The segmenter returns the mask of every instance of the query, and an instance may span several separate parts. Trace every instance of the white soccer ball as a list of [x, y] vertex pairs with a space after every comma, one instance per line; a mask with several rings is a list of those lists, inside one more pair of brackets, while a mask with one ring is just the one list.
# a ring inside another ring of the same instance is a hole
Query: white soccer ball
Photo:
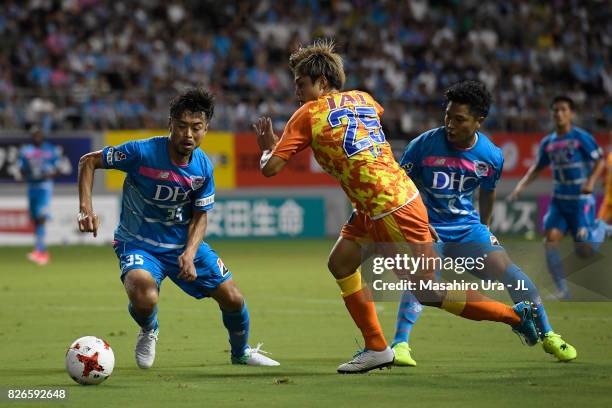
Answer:
[[100, 383], [107, 379], [111, 374], [113, 370], [115, 361], [113, 352], [108, 343], [101, 339], [94, 336], [85, 336], [74, 341], [66, 353], [66, 368], [71, 378], [78, 383], [84, 385], [95, 385]]

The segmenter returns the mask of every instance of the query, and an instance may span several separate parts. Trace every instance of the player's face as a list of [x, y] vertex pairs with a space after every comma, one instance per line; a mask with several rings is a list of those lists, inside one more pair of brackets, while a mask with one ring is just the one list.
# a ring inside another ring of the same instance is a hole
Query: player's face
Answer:
[[470, 110], [468, 104], [463, 104], [452, 102], [448, 103], [446, 110], [444, 120], [448, 141], [459, 146], [469, 145], [478, 129], [479, 129], [484, 118], [482, 117], [475, 117]]
[[43, 143], [43, 138], [44, 140], [43, 134], [41, 131], [37, 131], [32, 134], [32, 141], [34, 145], [39, 146]]
[[552, 113], [553, 117], [556, 127], [561, 128], [566, 127], [570, 125], [574, 117], [574, 113], [567, 102], [563, 101], [555, 103], [552, 107]]
[[295, 93], [298, 100], [301, 104], [318, 99], [322, 95], [324, 91], [321, 79], [317, 79], [314, 83], [309, 76], [305, 75], [296, 75], [294, 79], [295, 85]]
[[208, 124], [205, 118], [204, 113], [200, 112], [196, 113], [185, 111], [179, 119], [171, 118], [170, 127], [170, 137], [171, 145], [178, 154], [182, 156], [189, 156], [195, 149], [199, 147], [208, 129]]

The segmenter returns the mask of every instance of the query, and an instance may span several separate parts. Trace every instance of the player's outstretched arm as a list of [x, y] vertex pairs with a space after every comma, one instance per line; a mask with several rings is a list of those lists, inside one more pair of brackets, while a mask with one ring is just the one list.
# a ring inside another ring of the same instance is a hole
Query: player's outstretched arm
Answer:
[[78, 218], [79, 230], [82, 232], [92, 232], [95, 238], [97, 235], [97, 231], [99, 224], [99, 219], [93, 210], [92, 195], [94, 175], [95, 169], [103, 168], [102, 157], [102, 150], [91, 152], [81, 157], [79, 161], [78, 172], [79, 202], [79, 211]]
[[253, 124], [253, 128], [256, 134], [258, 144], [262, 152], [262, 156], [260, 162], [260, 166], [262, 173], [265, 177], [270, 177], [279, 173], [282, 169], [286, 165], [287, 161], [277, 156], [272, 156], [272, 151], [280, 139], [274, 134], [272, 124], [271, 118], [267, 117], [261, 117]]
[[179, 279], [183, 279], [187, 281], [192, 281], [196, 279], [197, 275], [194, 263], [194, 259], [200, 244], [203, 240], [205, 235], [207, 224], [207, 212], [195, 210], [189, 225], [188, 236], [184, 251], [178, 258], [178, 263], [181, 270], [177, 276]]
[[524, 189], [531, 183], [538, 178], [543, 169], [542, 167], [538, 167], [534, 163], [529, 169], [523, 178], [519, 182], [512, 193], [508, 197], [508, 201], [512, 201], [516, 200]]

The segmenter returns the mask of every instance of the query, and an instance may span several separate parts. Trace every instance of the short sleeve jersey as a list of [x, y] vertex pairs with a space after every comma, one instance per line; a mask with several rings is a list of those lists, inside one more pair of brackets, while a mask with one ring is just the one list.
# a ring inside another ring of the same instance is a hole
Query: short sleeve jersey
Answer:
[[482, 132], [477, 132], [477, 139], [474, 145], [468, 149], [459, 149], [448, 142], [444, 126], [427, 131], [412, 141], [405, 150], [400, 163], [406, 171], [419, 185], [423, 194], [431, 224], [462, 224], [480, 223], [480, 217], [473, 204], [473, 193], [479, 187], [490, 191], [494, 190], [501, 176], [504, 160], [502, 150], [496, 146]]
[[355, 90], [328, 94], [305, 104], [297, 110], [287, 123], [281, 138], [272, 154], [288, 161], [293, 155], [310, 146], [316, 160], [324, 171], [336, 178], [355, 207], [373, 218], [384, 216], [408, 202], [418, 194], [413, 182], [406, 176], [393, 156], [391, 148], [385, 137], [380, 122], [383, 109], [370, 95], [364, 92]]
[[560, 137], [554, 132], [546, 136], [540, 144], [536, 161], [537, 168], [543, 168], [551, 164], [554, 178], [554, 186], [553, 197], [557, 199], [567, 199], [574, 200], [581, 196], [581, 187], [591, 174], [595, 162], [603, 157], [603, 150], [599, 147], [591, 134], [575, 126], [570, 132]]
[[47, 142], [43, 142], [39, 147], [32, 144], [25, 145], [19, 150], [18, 164], [19, 168], [25, 179], [28, 183], [30, 188], [52, 188], [52, 181], [49, 177], [55, 170], [60, 158], [60, 154], [57, 147]]
[[203, 151], [199, 149], [194, 150], [190, 162], [182, 167], [172, 162], [168, 150], [169, 137], [161, 137], [132, 141], [117, 146], [108, 146], [103, 149], [103, 164], [105, 168], [121, 170], [126, 173], [123, 189], [122, 205], [120, 221], [115, 233], [116, 240], [129, 242], [153, 251], [165, 251], [182, 249], [186, 243], [189, 224], [194, 211], [208, 211], [214, 206], [214, 184], [212, 164]]

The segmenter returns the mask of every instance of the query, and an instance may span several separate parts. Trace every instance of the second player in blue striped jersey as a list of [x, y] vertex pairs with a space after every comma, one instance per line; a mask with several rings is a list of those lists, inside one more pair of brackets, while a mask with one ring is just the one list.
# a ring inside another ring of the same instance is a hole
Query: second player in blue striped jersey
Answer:
[[[536, 321], [540, 335], [527, 341], [531, 346], [541, 339], [546, 351], [554, 354], [559, 360], [568, 361], [576, 357], [575, 349], [566, 343], [552, 330], [537, 289], [529, 278], [508, 256], [488, 227], [491, 220], [496, 186], [501, 176], [504, 160], [502, 151], [479, 129], [488, 113], [491, 97], [482, 83], [474, 81], [464, 81], [450, 87], [445, 94], [447, 105], [445, 116], [445, 126], [427, 131], [412, 141], [407, 147], [400, 163], [419, 187], [427, 207], [429, 218], [440, 239], [436, 249], [443, 258], [484, 259], [484, 268], [472, 268], [469, 272], [483, 280], [498, 280], [503, 283], [513, 301], [521, 304], [527, 301], [532, 302], [537, 312]], [[400, 303], [393, 347], [398, 365], [417, 365], [409, 353], [408, 341], [410, 332], [422, 309], [411, 292], [405, 292]], [[473, 205], [473, 194], [479, 189], [479, 213]], [[518, 290], [517, 282], [522, 282], [527, 290]]]

